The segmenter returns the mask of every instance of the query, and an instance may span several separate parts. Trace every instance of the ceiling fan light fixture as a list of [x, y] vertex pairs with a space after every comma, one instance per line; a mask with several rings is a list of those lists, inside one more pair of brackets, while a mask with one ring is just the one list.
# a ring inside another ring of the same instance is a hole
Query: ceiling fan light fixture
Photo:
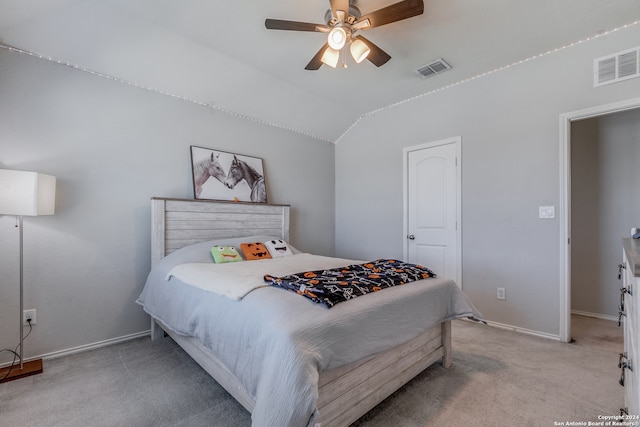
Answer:
[[321, 61], [325, 64], [335, 69], [339, 60], [339, 51], [334, 49], [330, 47], [327, 47], [321, 58]]
[[371, 50], [362, 40], [356, 39], [351, 43], [350, 50], [351, 54], [356, 63], [360, 63], [366, 59], [369, 54]]
[[[326, 34], [326, 42], [305, 67], [306, 70], [317, 71], [324, 63], [335, 68], [342, 57], [342, 66], [346, 65], [346, 48], [347, 44], [355, 61], [360, 64], [365, 58], [378, 68], [390, 60], [391, 56], [369, 40], [357, 34], [359, 31], [382, 26], [418, 16], [424, 13], [424, 0], [400, 0], [393, 4], [373, 11], [364, 16], [354, 4], [360, 0], [329, 0], [329, 7], [324, 16], [326, 25], [276, 19], [265, 18], [265, 25], [266, 29], [314, 32], [321, 32]], [[353, 43], [359, 39], [363, 43]]]
[[335, 27], [328, 33], [328, 43], [331, 48], [337, 51], [341, 50], [345, 46], [347, 39], [347, 34], [346, 30], [342, 27]]

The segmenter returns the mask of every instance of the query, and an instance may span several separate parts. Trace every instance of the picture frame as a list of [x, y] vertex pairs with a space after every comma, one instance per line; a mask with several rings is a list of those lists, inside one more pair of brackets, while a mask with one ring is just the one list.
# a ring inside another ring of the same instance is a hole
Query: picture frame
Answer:
[[194, 198], [202, 200], [223, 200], [241, 202], [267, 203], [266, 183], [262, 159], [255, 157], [192, 145], [190, 149]]

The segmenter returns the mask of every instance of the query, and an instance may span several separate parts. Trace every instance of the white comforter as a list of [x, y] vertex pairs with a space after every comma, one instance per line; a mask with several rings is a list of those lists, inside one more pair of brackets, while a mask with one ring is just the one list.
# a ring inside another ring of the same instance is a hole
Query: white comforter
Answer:
[[188, 285], [221, 295], [233, 300], [239, 300], [255, 289], [268, 286], [263, 279], [266, 272], [274, 276], [282, 276], [307, 271], [336, 268], [356, 263], [359, 261], [314, 255], [305, 253], [300, 253], [287, 257], [268, 259], [218, 264], [209, 262], [205, 263], [187, 263], [174, 266], [166, 276], [167, 281], [173, 277]]
[[[240, 244], [232, 239], [196, 245], [177, 251], [160, 261], [150, 274], [145, 287], [137, 302], [151, 315], [170, 327], [175, 333], [193, 337], [213, 352], [240, 381], [255, 401], [252, 417], [252, 427], [296, 427], [313, 426], [317, 418], [318, 378], [320, 372], [347, 364], [389, 349], [416, 337], [423, 331], [443, 321], [466, 316], [481, 317], [453, 281], [445, 279], [427, 279], [362, 296], [328, 309], [292, 292], [273, 287], [261, 287], [250, 292], [238, 302], [196, 286], [186, 285], [174, 277], [166, 281], [167, 274], [176, 264], [208, 262], [208, 251], [213, 244]], [[241, 270], [256, 261], [235, 263], [234, 269]], [[265, 270], [259, 274], [278, 273], [265, 264]], [[296, 265], [291, 268], [303, 271], [309, 268]], [[293, 261], [301, 258], [288, 257], [282, 259]]]

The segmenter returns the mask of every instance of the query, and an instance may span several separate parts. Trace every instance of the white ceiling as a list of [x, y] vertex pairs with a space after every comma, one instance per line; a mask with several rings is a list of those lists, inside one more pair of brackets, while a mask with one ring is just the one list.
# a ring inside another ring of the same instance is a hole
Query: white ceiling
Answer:
[[[325, 42], [323, 33], [266, 30], [264, 26], [265, 17], [322, 24], [329, 0], [294, 1], [221, 0], [0, 0], [0, 43], [12, 46], [153, 89], [179, 96], [327, 141], [335, 141], [361, 116], [375, 110], [433, 90], [636, 21], [640, 18], [640, 0], [425, 0], [424, 15], [365, 31], [364, 35], [392, 56], [388, 63], [379, 68], [366, 61], [361, 64], [350, 63], [347, 69], [323, 67], [317, 71], [306, 71], [304, 67]], [[417, 78], [414, 69], [440, 56], [453, 66], [452, 70], [428, 79]], [[364, 14], [392, 4], [397, 0], [358, 0], [356, 4]]]

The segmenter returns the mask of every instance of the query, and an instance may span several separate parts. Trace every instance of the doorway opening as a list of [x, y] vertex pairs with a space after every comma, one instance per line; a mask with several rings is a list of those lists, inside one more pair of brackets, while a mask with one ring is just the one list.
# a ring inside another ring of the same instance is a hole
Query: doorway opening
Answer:
[[560, 117], [560, 215], [560, 252], [561, 256], [560, 269], [560, 341], [565, 342], [571, 342], [571, 315], [572, 311], [571, 290], [571, 262], [572, 256], [571, 243], [571, 223], [572, 209], [571, 202], [572, 198], [571, 187], [571, 160], [572, 122], [590, 119], [640, 108], [640, 97], [629, 100], [595, 107], [563, 114]]

